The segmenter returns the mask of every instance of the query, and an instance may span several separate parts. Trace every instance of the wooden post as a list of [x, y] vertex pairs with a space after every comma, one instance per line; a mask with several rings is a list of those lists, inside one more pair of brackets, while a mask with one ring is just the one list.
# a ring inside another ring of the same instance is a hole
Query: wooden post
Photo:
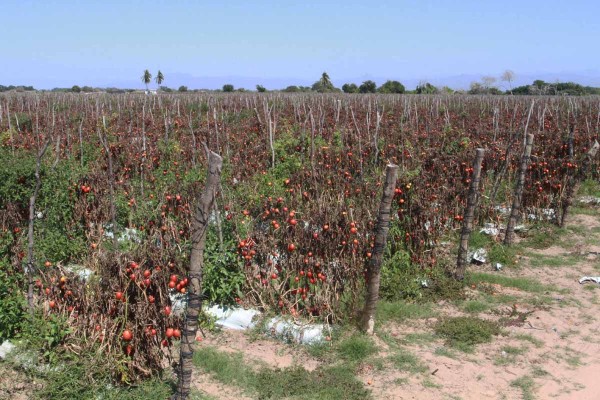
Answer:
[[465, 210], [462, 228], [461, 232], [455, 277], [458, 280], [463, 280], [466, 268], [469, 262], [468, 257], [468, 245], [471, 232], [473, 228], [473, 223], [475, 212], [479, 197], [479, 188], [481, 177], [481, 168], [485, 150], [479, 147], [476, 151], [476, 155], [473, 167], [473, 173], [470, 184], [467, 201], [467, 205]]
[[[587, 173], [590, 166], [600, 147], [599, 143], [596, 140], [593, 145], [581, 159], [581, 166], [579, 172], [569, 171], [565, 187], [565, 198], [562, 204], [562, 210], [558, 224], [562, 228], [566, 221], [568, 214], [569, 207], [571, 206], [573, 200], [573, 196], [577, 190], [578, 185], [582, 180], [586, 179]], [[570, 160], [573, 161], [572, 152], [572, 138], [570, 138]]]
[[30, 198], [29, 205], [28, 232], [28, 246], [27, 265], [28, 287], [27, 299], [29, 312], [33, 315], [34, 311], [33, 294], [34, 284], [33, 280], [34, 274], [34, 223], [36, 216], [35, 206], [41, 185], [41, 162], [43, 157], [51, 142], [51, 138], [48, 138], [41, 150], [39, 148], [36, 159], [36, 167], [35, 174], [36, 182], [33, 194]]
[[177, 390], [171, 399], [176, 400], [185, 400], [189, 397], [192, 371], [193, 345], [198, 327], [198, 318], [201, 308], [202, 292], [203, 255], [205, 247], [206, 232], [209, 224], [209, 217], [215, 203], [216, 194], [219, 187], [223, 159], [218, 154], [207, 149], [208, 156], [208, 174], [205, 188], [197, 205], [194, 218], [192, 222], [192, 247], [190, 259], [189, 276], [190, 281], [183, 333], [181, 343]]
[[534, 138], [533, 134], [527, 134], [525, 149], [522, 156], [518, 180], [517, 181], [510, 215], [505, 234], [504, 243], [506, 245], [511, 245], [514, 237], [514, 229], [518, 218], [521, 212], [521, 203], [525, 180], [526, 171], [529, 164]]
[[397, 177], [398, 166], [393, 164], [388, 164], [386, 170], [386, 178], [378, 215], [375, 236], [375, 246], [372, 253], [367, 274], [367, 292], [365, 305], [360, 324], [360, 328], [367, 333], [372, 335], [374, 331], [374, 320], [376, 308], [379, 296], [380, 278], [380, 271], [390, 223], [391, 215], [391, 204], [394, 196]]

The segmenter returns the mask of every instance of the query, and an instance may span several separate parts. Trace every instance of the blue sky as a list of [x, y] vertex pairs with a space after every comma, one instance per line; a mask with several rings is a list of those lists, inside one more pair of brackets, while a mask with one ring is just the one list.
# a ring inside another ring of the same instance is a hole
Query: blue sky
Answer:
[[337, 82], [367, 78], [409, 80], [438, 80], [457, 75], [498, 75], [507, 68], [522, 76], [550, 73], [557, 75], [580, 74], [599, 76], [600, 0], [528, 0], [514, 1], [468, 0], [288, 1], [282, 0], [232, 1], [176, 0], [80, 0], [1, 0], [0, 5], [0, 84], [31, 84], [40, 88], [79, 85], [117, 85], [142, 86], [139, 78], [146, 67], [153, 72], [160, 68], [166, 75], [165, 85], [175, 86], [189, 79], [194, 86], [215, 81], [201, 80], [208, 77], [238, 80], [242, 77], [286, 84], [313, 82], [324, 70]]

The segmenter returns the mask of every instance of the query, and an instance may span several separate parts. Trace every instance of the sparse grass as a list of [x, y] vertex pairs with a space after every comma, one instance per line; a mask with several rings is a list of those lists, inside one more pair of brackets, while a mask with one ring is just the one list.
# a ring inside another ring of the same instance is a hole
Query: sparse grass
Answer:
[[532, 369], [532, 375], [535, 377], [540, 377], [549, 376], [550, 374], [540, 366], [533, 366]]
[[576, 225], [571, 225], [567, 226], [567, 229], [570, 233], [581, 236], [585, 236], [588, 232], [588, 228], [584, 226]]
[[548, 291], [557, 291], [556, 287], [548, 285], [544, 285], [538, 282], [528, 278], [510, 277], [498, 274], [480, 273], [476, 272], [470, 274], [468, 277], [470, 283], [476, 284], [483, 283], [497, 284], [502, 286], [515, 288], [521, 290], [532, 293], [542, 293]]
[[529, 247], [537, 249], [545, 249], [556, 243], [560, 238], [562, 236], [568, 233], [567, 229], [558, 227], [549, 223], [543, 222], [538, 222], [529, 231], [527, 237], [520, 243], [524, 247]]
[[406, 371], [412, 373], [423, 373], [428, 371], [428, 367], [419, 360], [415, 355], [408, 351], [403, 349], [398, 349], [389, 357], [389, 361], [394, 365], [394, 367], [401, 371]]
[[450, 348], [443, 346], [441, 347], [437, 347], [434, 352], [435, 355], [441, 356], [453, 359], [458, 359], [458, 356], [456, 352]]
[[486, 248], [492, 245], [493, 241], [489, 236], [483, 233], [479, 232], [479, 230], [474, 230], [471, 234], [469, 238], [469, 249], [475, 250], [481, 248]]
[[434, 335], [428, 332], [424, 332], [422, 333], [412, 333], [405, 335], [401, 342], [404, 344], [415, 344], [419, 345], [424, 344], [428, 344], [433, 342], [437, 339]]
[[597, 209], [580, 206], [571, 206], [569, 210], [571, 214], [587, 215], [591, 215], [594, 216], [598, 215], [598, 211]]
[[308, 371], [301, 367], [297, 366], [281, 369], [274, 369], [263, 367], [257, 371], [244, 362], [240, 353], [233, 354], [220, 352], [212, 348], [201, 348], [194, 355], [194, 364], [210, 374], [217, 380], [222, 383], [236, 386], [246, 393], [260, 399], [311, 399], [315, 400], [352, 399], [367, 399], [371, 398], [370, 392], [355, 378], [353, 369], [344, 364], [318, 368], [313, 371]]
[[501, 355], [494, 360], [494, 364], [502, 366], [511, 364], [517, 361], [516, 360], [517, 356], [521, 355], [528, 349], [525, 347], [503, 346], [501, 349]]
[[518, 334], [514, 336], [514, 338], [519, 340], [528, 342], [532, 344], [537, 348], [539, 348], [543, 347], [544, 343], [542, 340], [536, 338], [531, 335], [527, 334]]
[[489, 251], [489, 259], [492, 264], [499, 263], [506, 267], [516, 266], [517, 255], [522, 251], [522, 247], [518, 245], [506, 246], [500, 243], [494, 243], [491, 247]]
[[490, 304], [486, 302], [479, 300], [469, 300], [461, 304], [461, 309], [467, 313], [476, 314], [486, 311], [490, 309]]
[[422, 383], [423, 387], [427, 388], [438, 389], [442, 388], [442, 385], [437, 384], [429, 377], [427, 377], [423, 379]]
[[432, 309], [431, 303], [409, 303], [402, 301], [390, 302], [380, 301], [377, 308], [377, 321], [382, 324], [384, 324], [389, 321], [400, 322], [410, 319], [416, 319], [429, 318], [435, 316], [436, 314]]
[[446, 318], [438, 322], [435, 328], [435, 333], [446, 339], [447, 344], [464, 352], [472, 352], [477, 344], [486, 343], [491, 342], [493, 336], [501, 334], [501, 330], [498, 324], [494, 322], [474, 317], [455, 317], [451, 318]]
[[587, 179], [581, 183], [577, 192], [579, 196], [587, 196], [600, 197], [600, 184], [596, 180], [592, 179]]
[[509, 384], [513, 387], [520, 389], [522, 393], [522, 400], [534, 400], [534, 393], [533, 393], [535, 385], [534, 381], [531, 377], [527, 375], [514, 380]]

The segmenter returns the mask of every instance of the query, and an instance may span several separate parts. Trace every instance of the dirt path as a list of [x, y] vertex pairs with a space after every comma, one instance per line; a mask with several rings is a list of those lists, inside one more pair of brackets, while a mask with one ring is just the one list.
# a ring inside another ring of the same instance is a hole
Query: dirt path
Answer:
[[[449, 399], [521, 399], [600, 400], [600, 322], [596, 311], [600, 303], [600, 286], [592, 283], [580, 285], [578, 281], [581, 276], [600, 276], [600, 215], [596, 211], [573, 215], [558, 240], [545, 249], [523, 248], [518, 267], [496, 272], [488, 265], [472, 267], [472, 271], [546, 285], [541, 289], [535, 286], [490, 283], [468, 290], [468, 300], [458, 302], [442, 301], [433, 310], [436, 315], [399, 323], [390, 322], [381, 327], [376, 338], [377, 354], [363, 361], [356, 370], [356, 377], [370, 390], [374, 399], [444, 400]], [[250, 341], [249, 335], [239, 332], [223, 332], [210, 336], [201, 344], [226, 352], [241, 352], [245, 363], [251, 366], [261, 365], [273, 368], [283, 368], [298, 364], [309, 371], [335, 361], [311, 357], [305, 349], [261, 337]], [[478, 345], [474, 353], [466, 353], [448, 347], [443, 340], [433, 335], [433, 326], [441, 317], [475, 315], [485, 319], [504, 321], [503, 335], [496, 337], [491, 343]], [[242, 388], [222, 383], [215, 384], [212, 376], [195, 380], [196, 388], [217, 399], [249, 398]], [[392, 367], [386, 360], [396, 346], [415, 357], [414, 363], [424, 366], [416, 371], [409, 364], [404, 368]], [[196, 376], [204, 373], [197, 369]]]

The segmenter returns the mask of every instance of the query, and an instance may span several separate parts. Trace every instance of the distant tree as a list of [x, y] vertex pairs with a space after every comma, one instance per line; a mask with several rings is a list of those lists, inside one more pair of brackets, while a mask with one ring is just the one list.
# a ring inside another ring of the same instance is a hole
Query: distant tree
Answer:
[[233, 92], [234, 90], [234, 86], [231, 84], [225, 84], [224, 86], [223, 84], [222, 91], [225, 92]]
[[358, 93], [358, 87], [356, 84], [352, 83], [347, 83], [342, 86], [343, 93]]
[[400, 83], [401, 82], [388, 80], [377, 90], [381, 93], [395, 93], [400, 94], [405, 92], [405, 86]]
[[524, 86], [520, 86], [516, 87], [509, 91], [507, 91], [507, 94], [522, 95], [527, 95], [531, 94], [530, 91], [530, 85], [522, 85]]
[[300, 88], [298, 86], [292, 85], [290, 86], [289, 86], [282, 90], [285, 92], [293, 93], [298, 92], [300, 92]]
[[71, 89], [72, 92], [76, 93], [80, 93], [81, 91], [81, 87], [77, 86], [79, 85], [74, 85]]
[[439, 93], [439, 92], [438, 88], [428, 82], [422, 82], [417, 85], [417, 86], [415, 90], [415, 93], [420, 94], [435, 94]]
[[491, 76], [487, 75], [489, 76], [483, 76], [482, 79], [482, 85], [484, 89], [489, 89], [493, 87], [497, 80], [495, 77]]
[[359, 87], [359, 92], [362, 93], [375, 93], [377, 90], [377, 86], [375, 82], [371, 80], [367, 80], [362, 83]]
[[515, 73], [511, 70], [505, 70], [501, 77], [501, 80], [507, 82], [509, 86], [510, 93], [512, 94], [512, 82], [514, 81], [515, 77]]
[[261, 93], [263, 93], [267, 91], [265, 87], [261, 85], [256, 85], [256, 90]]
[[173, 92], [173, 89], [170, 88], [166, 86], [161, 86], [160, 85], [159, 90], [163, 92], [169, 93]]
[[93, 90], [95, 89], [89, 86], [83, 86], [81, 89], [82, 91], [87, 93], [95, 91]]
[[164, 81], [164, 77], [163, 73], [159, 70], [156, 76], [155, 81], [159, 87], [160, 87], [163, 81]]
[[183, 85], [179, 87], [178, 90], [180, 92], [186, 92], [188, 91], [188, 87], [187, 86], [183, 86]]
[[323, 72], [321, 78], [312, 85], [312, 90], [321, 93], [325, 93], [332, 92], [336, 91], [336, 89], [332, 83], [329, 76], [326, 72]]
[[148, 91], [148, 86], [151, 82], [152, 78], [152, 74], [150, 73], [148, 69], [146, 69], [143, 74], [141, 78], [146, 87], [146, 91]]

